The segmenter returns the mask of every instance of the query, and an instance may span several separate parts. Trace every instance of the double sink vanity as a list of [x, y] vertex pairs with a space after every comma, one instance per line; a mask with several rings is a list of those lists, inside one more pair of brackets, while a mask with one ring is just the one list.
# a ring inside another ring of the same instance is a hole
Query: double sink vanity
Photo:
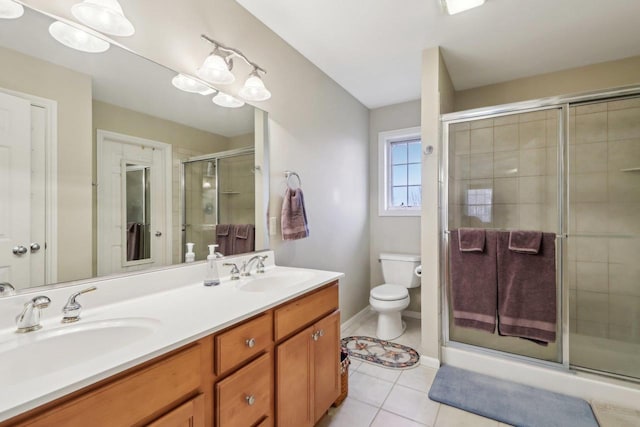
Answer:
[[[272, 252], [267, 251], [265, 272], [234, 280], [222, 276], [220, 286], [204, 287], [205, 263], [187, 264], [154, 271], [51, 288], [0, 299], [0, 426], [143, 426], [314, 426], [340, 394], [339, 355], [340, 321], [338, 307], [338, 283], [341, 273], [275, 266]], [[40, 309], [42, 329], [17, 334], [15, 319], [24, 309], [24, 305], [39, 295], [51, 299], [48, 307]], [[63, 308], [70, 295], [93, 286], [98, 289], [77, 297], [79, 321], [62, 324]], [[246, 261], [252, 254], [232, 258], [237, 264]], [[220, 259], [219, 272], [229, 272]]]

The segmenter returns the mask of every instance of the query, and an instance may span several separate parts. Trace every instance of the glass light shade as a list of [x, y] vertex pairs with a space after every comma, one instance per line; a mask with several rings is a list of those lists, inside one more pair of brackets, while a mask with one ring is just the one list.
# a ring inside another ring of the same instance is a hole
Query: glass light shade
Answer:
[[214, 89], [201, 82], [200, 82], [193, 78], [183, 74], [177, 74], [172, 80], [173, 86], [183, 91], [193, 93], [198, 93], [202, 95], [209, 95], [215, 92]]
[[485, 3], [485, 0], [443, 0], [444, 4], [449, 15], [453, 15], [482, 5]]
[[216, 84], [229, 84], [235, 82], [235, 76], [231, 73], [225, 60], [219, 54], [212, 53], [205, 60], [202, 66], [196, 72], [199, 77], [209, 82]]
[[11, 0], [0, 0], [0, 18], [5, 19], [16, 19], [20, 17], [24, 14], [24, 9], [22, 5], [15, 2]]
[[135, 30], [131, 22], [124, 15], [122, 8], [117, 0], [84, 0], [83, 2], [75, 4], [71, 9], [72, 14], [82, 23], [101, 32], [111, 35], [120, 36], [130, 36], [134, 34]]
[[99, 53], [104, 52], [109, 49], [110, 45], [108, 42], [86, 32], [80, 29], [59, 21], [56, 21], [50, 25], [49, 32], [57, 41], [68, 47], [81, 51], [91, 53]]
[[230, 95], [221, 92], [217, 92], [219, 93], [213, 97], [213, 102], [217, 105], [224, 107], [231, 108], [238, 108], [243, 106], [244, 102]]
[[252, 73], [247, 79], [243, 87], [239, 92], [239, 95], [244, 99], [248, 101], [265, 101], [271, 97], [271, 93], [266, 88], [262, 80], [256, 73]]

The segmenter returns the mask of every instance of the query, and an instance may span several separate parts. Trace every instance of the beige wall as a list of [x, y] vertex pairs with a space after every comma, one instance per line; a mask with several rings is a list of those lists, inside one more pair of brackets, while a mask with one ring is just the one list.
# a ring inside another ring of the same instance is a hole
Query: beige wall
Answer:
[[[206, 34], [240, 50], [268, 71], [265, 82], [274, 97], [258, 106], [269, 113], [271, 162], [269, 215], [279, 218], [285, 182], [284, 171], [289, 169], [298, 172], [302, 178], [311, 236], [305, 240], [282, 242], [279, 228], [271, 240], [278, 264], [340, 271], [346, 274], [340, 290], [342, 318], [347, 319], [368, 305], [369, 286], [368, 159], [368, 109], [233, 0], [187, 0], [179, 2], [164, 2], [161, 8], [155, 0], [128, 1], [124, 6], [128, 17], [136, 25], [136, 34], [120, 42], [149, 58], [176, 70], [193, 74], [211, 49], [200, 40], [200, 34]], [[25, 3], [71, 19], [70, 8], [77, 0], [29, 0]], [[230, 90], [236, 94], [250, 69], [237, 60], [233, 72], [239, 77]]]
[[91, 258], [92, 239], [91, 234], [92, 221], [91, 212], [92, 177], [91, 170], [92, 147], [91, 142], [91, 99], [92, 93], [90, 77], [50, 63], [0, 47], [0, 61], [2, 68], [0, 75], [0, 87], [56, 101], [58, 117], [58, 179], [57, 183], [58, 201], [58, 281], [65, 281], [92, 277]]
[[230, 144], [229, 149], [235, 149], [249, 147], [253, 147], [255, 144], [255, 135], [253, 132], [245, 134], [231, 137], [228, 138]]
[[[369, 247], [371, 276], [370, 286], [374, 287], [383, 283], [381, 267], [378, 257], [381, 252], [420, 254], [420, 216], [401, 217], [383, 216], [378, 216], [379, 178], [379, 166], [378, 133], [381, 132], [420, 126], [420, 100], [369, 110], [369, 157], [370, 161], [369, 182], [370, 248]], [[407, 310], [416, 312], [420, 312], [421, 303], [420, 298], [420, 288], [410, 289], [410, 296], [411, 302]]]
[[[172, 243], [172, 263], [181, 262], [180, 256], [181, 252], [180, 201], [180, 161], [195, 156], [237, 148], [230, 138], [220, 135], [189, 127], [181, 124], [102, 102], [93, 100], [93, 144], [95, 153], [97, 130], [104, 130], [166, 143], [172, 145]], [[96, 243], [93, 248], [93, 268], [94, 276], [97, 271], [97, 207], [96, 192], [93, 196], [93, 239]], [[97, 166], [97, 158], [93, 155], [93, 179], [96, 180]], [[249, 135], [236, 138], [242, 143], [249, 141]]]
[[482, 107], [553, 96], [585, 92], [636, 84], [640, 83], [640, 55], [620, 60], [601, 63], [550, 73], [539, 75], [457, 92], [455, 94], [455, 111], [459, 111]]

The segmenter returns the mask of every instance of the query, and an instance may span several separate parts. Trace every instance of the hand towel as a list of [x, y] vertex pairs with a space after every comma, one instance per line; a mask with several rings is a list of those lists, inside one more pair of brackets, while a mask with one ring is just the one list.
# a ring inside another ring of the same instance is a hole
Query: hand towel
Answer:
[[217, 224], [216, 227], [216, 244], [218, 244], [218, 251], [225, 256], [233, 255], [234, 253], [235, 230], [235, 226], [231, 224]]
[[281, 220], [282, 236], [283, 240], [293, 240], [305, 238], [309, 236], [309, 231], [303, 193], [301, 188], [293, 189], [287, 188], [284, 198], [281, 215]]
[[526, 253], [537, 254], [539, 251], [542, 238], [542, 232], [538, 231], [511, 231], [509, 234], [509, 250], [522, 253]]
[[493, 333], [496, 326], [497, 294], [496, 248], [497, 232], [493, 231], [486, 231], [484, 250], [480, 252], [461, 252], [459, 245], [459, 232], [455, 230], [450, 233], [450, 267], [451, 289], [454, 323], [457, 326], [473, 328]]
[[235, 229], [233, 245], [233, 254], [239, 254], [251, 252], [255, 251], [255, 226], [252, 224], [240, 224], [235, 226]]
[[498, 311], [499, 325], [498, 330], [501, 335], [522, 337], [544, 345], [556, 340], [556, 284], [555, 241], [556, 235], [552, 233], [542, 233], [542, 240], [538, 253], [520, 253], [509, 249], [510, 232], [500, 232], [497, 245], [498, 279]]
[[461, 228], [458, 230], [459, 244], [460, 251], [465, 252], [483, 252], [485, 244], [485, 229]]

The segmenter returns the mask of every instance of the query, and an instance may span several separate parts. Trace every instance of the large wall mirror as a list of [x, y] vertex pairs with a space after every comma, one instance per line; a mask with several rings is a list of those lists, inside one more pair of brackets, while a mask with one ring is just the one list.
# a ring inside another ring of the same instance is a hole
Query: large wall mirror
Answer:
[[48, 29], [55, 19], [25, 7], [25, 14], [17, 19], [0, 19], [0, 282], [10, 282], [17, 290], [183, 263], [187, 241], [195, 245], [196, 261], [206, 258], [206, 246], [224, 238], [220, 231], [231, 224], [246, 236], [232, 254], [268, 248], [264, 200], [268, 200], [268, 159], [266, 113], [250, 106], [227, 108], [214, 105], [211, 96], [177, 90], [171, 83], [177, 73], [114, 44], [104, 53], [85, 53], [64, 46], [50, 36]]

